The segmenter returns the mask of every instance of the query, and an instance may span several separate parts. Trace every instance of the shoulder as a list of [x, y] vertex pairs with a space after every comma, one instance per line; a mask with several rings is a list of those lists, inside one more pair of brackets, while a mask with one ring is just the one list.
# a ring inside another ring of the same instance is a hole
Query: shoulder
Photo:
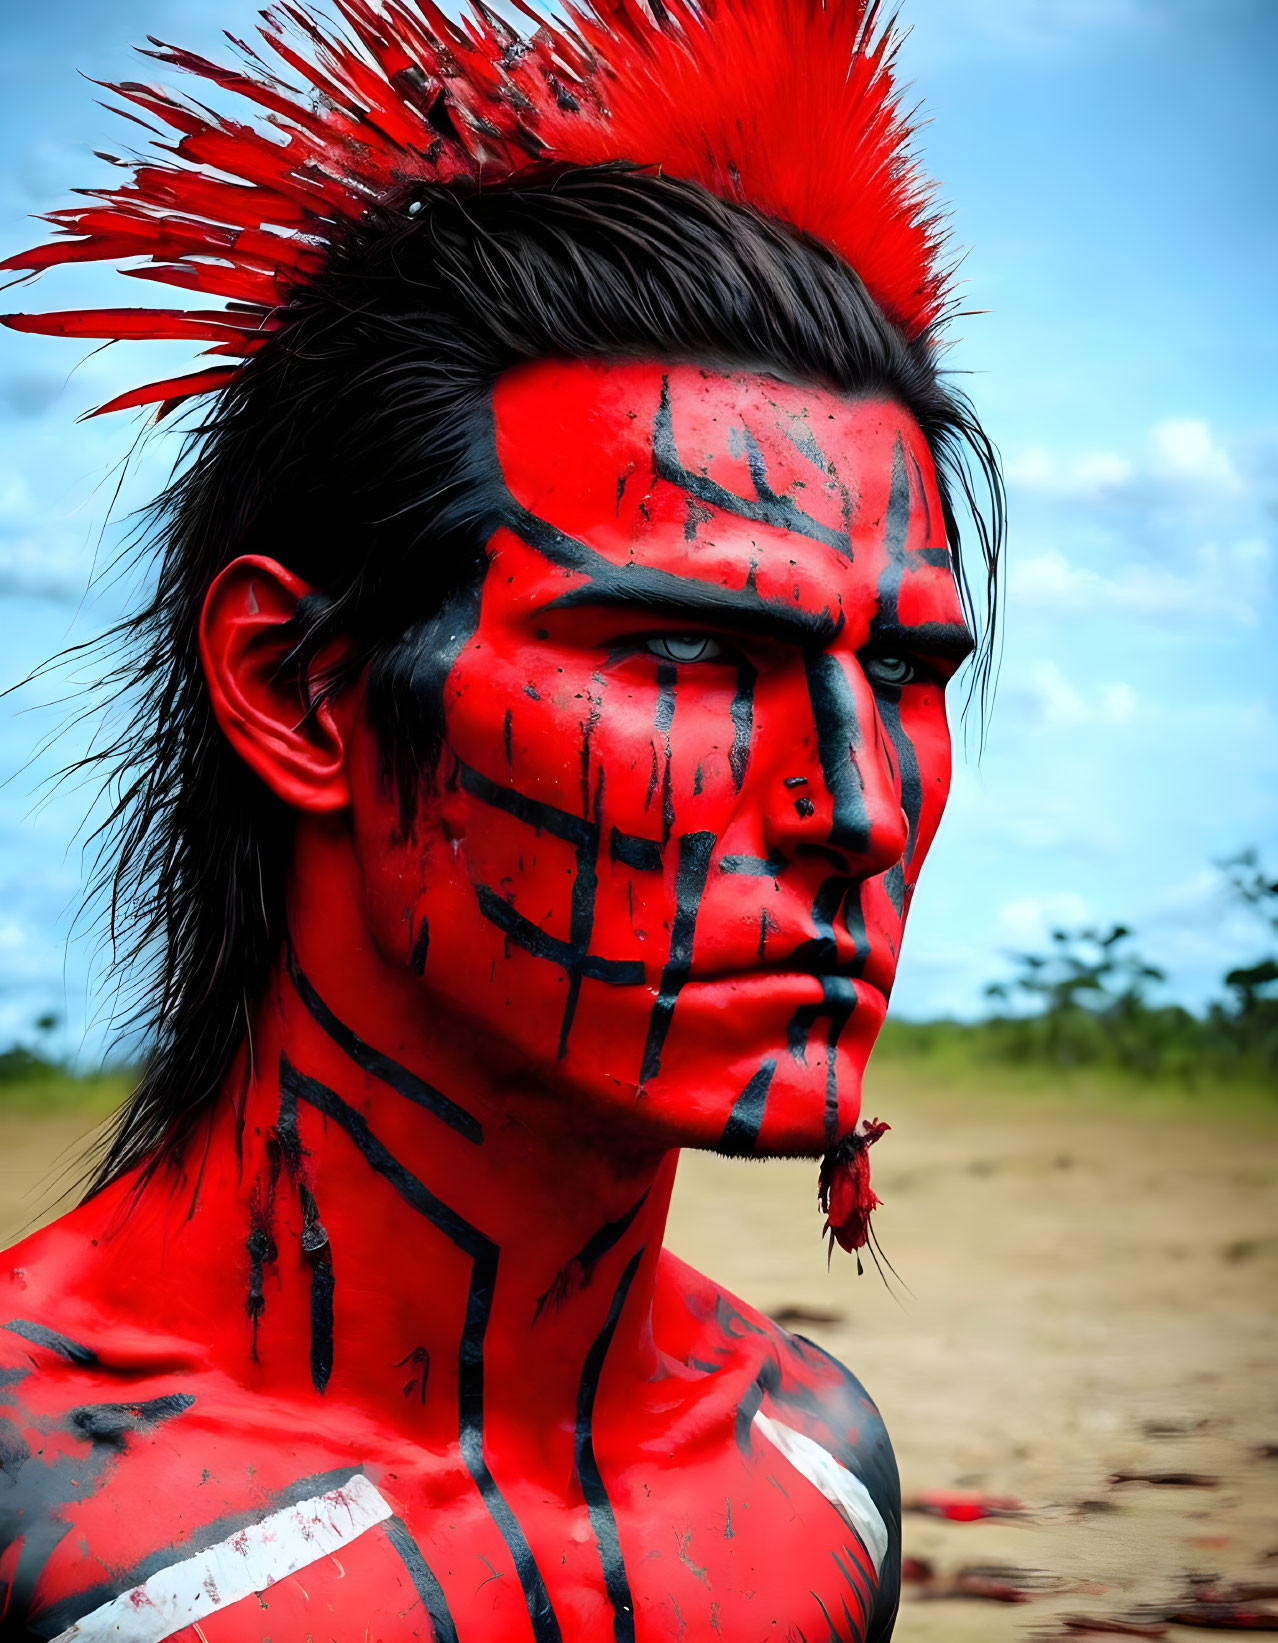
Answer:
[[667, 1345], [694, 1368], [733, 1367], [741, 1391], [735, 1417], [736, 1440], [744, 1453], [778, 1452], [829, 1498], [856, 1531], [876, 1569], [876, 1596], [867, 1643], [881, 1643], [890, 1636], [896, 1613], [900, 1580], [900, 1486], [895, 1456], [881, 1414], [860, 1380], [830, 1353], [804, 1337], [789, 1332], [673, 1255], [665, 1253], [658, 1301]]
[[78, 1211], [0, 1254], [0, 1572], [0, 1610], [19, 1623], [39, 1614], [40, 1636], [62, 1629], [63, 1610], [73, 1593], [92, 1580], [93, 1565], [85, 1550], [88, 1540], [110, 1552], [125, 1545], [132, 1515], [119, 1509], [128, 1496], [139, 1461], [148, 1470], [194, 1401], [171, 1354], [166, 1351], [160, 1375], [143, 1331], [123, 1318], [110, 1327], [91, 1299], [96, 1250]]
[[881, 1414], [861, 1382], [837, 1359], [810, 1340], [779, 1329], [776, 1379], [765, 1386], [756, 1422], [762, 1434], [839, 1506], [872, 1558], [876, 1573], [875, 1594], [865, 1643], [884, 1643], [892, 1634], [899, 1602], [901, 1571], [901, 1499], [897, 1463]]

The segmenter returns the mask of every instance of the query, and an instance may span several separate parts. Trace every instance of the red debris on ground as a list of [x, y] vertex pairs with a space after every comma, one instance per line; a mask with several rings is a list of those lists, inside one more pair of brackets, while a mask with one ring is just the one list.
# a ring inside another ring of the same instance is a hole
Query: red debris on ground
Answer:
[[1138, 1483], [1170, 1487], [1215, 1488], [1220, 1487], [1221, 1481], [1217, 1476], [1193, 1472], [1121, 1471], [1110, 1475], [1108, 1481], [1111, 1485]]
[[1223, 1586], [1209, 1579], [1193, 1581], [1186, 1596], [1162, 1612], [1162, 1617], [1178, 1626], [1206, 1629], [1278, 1632], [1278, 1609], [1259, 1606], [1263, 1599], [1278, 1596], [1278, 1589], [1271, 1583], [1252, 1582]]
[[1169, 1610], [1167, 1618], [1177, 1626], [1205, 1629], [1278, 1632], [1278, 1609], [1259, 1609], [1241, 1604], [1197, 1601]]
[[1071, 1615], [1061, 1617], [1061, 1625], [1065, 1628], [1062, 1637], [1074, 1638], [1081, 1635], [1115, 1635], [1142, 1638], [1164, 1638], [1167, 1634], [1168, 1627], [1160, 1622], [1137, 1621], [1112, 1617]]
[[[1004, 1603], [1024, 1603], [1039, 1595], [1061, 1589], [1059, 1581], [1051, 1575], [1013, 1565], [967, 1565], [948, 1575], [938, 1576], [932, 1563], [926, 1559], [905, 1559], [903, 1565], [902, 1578], [918, 1588], [913, 1595], [917, 1598], [933, 1601], [960, 1599], [975, 1599]], [[910, 1575], [905, 1572], [905, 1563], [914, 1566]]]
[[972, 1522], [993, 1518], [1019, 1517], [1025, 1515], [1022, 1503], [1014, 1497], [992, 1495], [984, 1492], [937, 1489], [927, 1489], [907, 1498], [902, 1501], [902, 1511], [918, 1513], [954, 1522]]

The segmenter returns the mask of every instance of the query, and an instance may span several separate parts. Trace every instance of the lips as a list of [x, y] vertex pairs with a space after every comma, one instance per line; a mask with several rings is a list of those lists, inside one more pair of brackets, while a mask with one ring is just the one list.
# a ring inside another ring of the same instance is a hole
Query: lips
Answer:
[[818, 983], [835, 982], [847, 983], [850, 987], [858, 983], [871, 988], [887, 1001], [895, 978], [895, 961], [890, 955], [880, 959], [873, 951], [858, 968], [836, 962], [824, 966], [784, 959], [771, 963], [746, 962], [738, 967], [718, 966], [712, 971], [703, 971], [694, 967], [688, 978], [688, 985], [703, 984], [707, 985], [789, 978], [809, 979]]
[[897, 944], [882, 927], [870, 927], [859, 943], [845, 927], [836, 927], [833, 935], [791, 935], [782, 947], [783, 935], [773, 930], [769, 935], [767, 957], [761, 962], [756, 951], [738, 956], [715, 953], [708, 963], [699, 966], [694, 960], [689, 977], [690, 982], [713, 982], [800, 974], [820, 981], [843, 980], [864, 982], [888, 998], [894, 983], [897, 964]]

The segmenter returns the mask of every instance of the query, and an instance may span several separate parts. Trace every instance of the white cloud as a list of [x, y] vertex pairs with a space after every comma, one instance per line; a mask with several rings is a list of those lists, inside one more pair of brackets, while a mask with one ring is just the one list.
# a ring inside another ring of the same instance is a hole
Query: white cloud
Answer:
[[91, 545], [86, 543], [84, 526], [77, 531], [65, 517], [48, 517], [47, 505], [42, 507], [25, 475], [15, 467], [0, 468], [0, 594], [25, 594], [64, 600], [77, 597], [84, 591], [92, 559]]
[[1133, 463], [1116, 452], [1097, 450], [1068, 455], [1054, 453], [1044, 446], [1034, 446], [1006, 460], [1004, 473], [1012, 485], [1060, 498], [1091, 498], [1116, 489], [1129, 481], [1134, 473]]
[[1138, 705], [1138, 695], [1131, 685], [1122, 681], [1106, 681], [1089, 694], [1073, 680], [1057, 662], [1042, 658], [1033, 665], [1021, 693], [1029, 698], [1042, 725], [1056, 728], [1103, 724], [1124, 725], [1133, 721]]
[[1257, 626], [1270, 591], [1272, 551], [1266, 539], [1253, 535], [1228, 543], [1208, 542], [1191, 549], [1176, 562], [1161, 564], [1139, 561], [1123, 564], [1105, 573], [1055, 548], [1017, 558], [1013, 553], [1008, 572], [1008, 587], [1012, 608], [1041, 609], [1054, 613], [1127, 614], [1155, 621], [1184, 618], [1197, 622], [1219, 617], [1249, 628]]
[[1039, 445], [1011, 455], [1006, 465], [1014, 532], [1008, 575], [1013, 606], [1057, 612], [1128, 615], [1163, 625], [1189, 625], [1214, 620], [1255, 627], [1272, 592], [1270, 539], [1275, 496], [1273, 436], [1224, 438], [1202, 417], [1161, 419], [1129, 452], [1109, 449], [1053, 451]]
[[1150, 438], [1153, 471], [1163, 477], [1191, 483], [1195, 482], [1230, 491], [1241, 489], [1241, 479], [1228, 452], [1214, 437], [1206, 421], [1198, 419], [1171, 419], [1154, 426]]
[[1061, 891], [1015, 898], [1000, 906], [996, 924], [996, 936], [1020, 949], [1034, 951], [1042, 949], [1055, 928], [1076, 928], [1087, 923], [1089, 916], [1087, 902], [1074, 891]]
[[1199, 418], [1169, 418], [1152, 426], [1135, 456], [1106, 448], [1058, 453], [1036, 444], [1008, 457], [1004, 470], [1013, 487], [1055, 499], [1087, 502], [1106, 497], [1146, 506], [1158, 502], [1169, 487], [1173, 492], [1195, 491], [1200, 500], [1218, 502], [1221, 496], [1238, 496], [1246, 490], [1244, 479], [1228, 447], [1213, 432], [1208, 422]]
[[1198, 0], [912, 0], [903, 10], [903, 22], [914, 26], [916, 43], [910, 58], [925, 62], [931, 58], [951, 64], [956, 58], [1035, 57], [1073, 47], [1094, 50], [1099, 40], [1166, 24], [1168, 11], [1192, 7]]

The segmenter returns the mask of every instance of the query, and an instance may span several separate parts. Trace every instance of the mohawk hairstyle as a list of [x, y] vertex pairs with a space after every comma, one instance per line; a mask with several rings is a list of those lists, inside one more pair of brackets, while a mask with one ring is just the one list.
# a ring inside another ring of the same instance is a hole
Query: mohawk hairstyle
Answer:
[[[265, 132], [158, 88], [128, 81], [106, 88], [181, 137], [156, 143], [166, 160], [107, 158], [133, 174], [121, 188], [83, 190], [95, 204], [48, 213], [59, 238], [0, 262], [0, 272], [37, 273], [60, 263], [150, 258], [128, 274], [230, 300], [226, 310], [108, 309], [6, 317], [16, 329], [90, 338], [164, 338], [208, 341], [210, 355], [246, 360], [282, 318], [280, 304], [323, 265], [327, 247], [375, 204], [410, 183], [495, 184], [550, 164], [593, 165], [620, 161], [661, 170], [818, 238], [857, 271], [873, 299], [910, 340], [933, 331], [948, 305], [940, 223], [908, 146], [913, 131], [897, 107], [891, 66], [896, 43], [891, 26], [878, 29], [879, 0], [589, 0], [558, 27], [511, 0], [538, 27], [524, 38], [478, 0], [460, 28], [428, 0], [331, 0], [349, 36], [296, 3], [265, 10], [259, 31], [273, 55], [306, 83], [305, 92], [283, 82], [250, 45], [227, 35], [244, 66], [234, 70], [155, 40], [145, 55], [236, 94], [265, 113]], [[100, 410], [173, 403], [229, 384], [237, 367], [220, 364], [120, 395]], [[133, 112], [118, 111], [143, 129], [168, 136]]]
[[[869, 286], [829, 227], [857, 216], [847, 183], [812, 165], [810, 199], [742, 201], [747, 176], [763, 191], [769, 165], [726, 134], [722, 154], [700, 137], [702, 178], [598, 153], [612, 108], [640, 117], [645, 102], [615, 64], [654, 97], [697, 171], [693, 113], [727, 112], [728, 91], [692, 92], [689, 67], [748, 37], [776, 59], [797, 44], [773, 33], [779, 21], [807, 28], [806, 50], [856, 49], [870, 202], [887, 197], [886, 217], [862, 226], [864, 246], [885, 226], [930, 247], [918, 185], [893, 146], [902, 130], [885, 91], [884, 42], [869, 43], [873, 14], [856, 1], [826, 12], [816, 0], [722, 0], [695, 12], [688, 0], [648, 13], [620, 0], [610, 27], [575, 16], [580, 36], [538, 34], [521, 46], [485, 11], [462, 37], [421, 1], [439, 84], [383, 49], [386, 30], [406, 28], [404, 7], [336, 0], [365, 52], [314, 35], [326, 90], [277, 144], [199, 111], [202, 164], [257, 177], [274, 154], [276, 184], [210, 182], [229, 197], [182, 191], [193, 172], [162, 167], [64, 225], [83, 236], [11, 263], [161, 253], [173, 262], [138, 272], [232, 295], [230, 342], [219, 332], [214, 348], [243, 362], [123, 397], [164, 407], [216, 385], [170, 485], [147, 513], [141, 547], [155, 547], [155, 591], [141, 609], [103, 637], [105, 700], [127, 703], [127, 721], [82, 762], [103, 775], [108, 816], [96, 833], [91, 889], [107, 893], [112, 957], [125, 986], [116, 1021], [144, 1034], [146, 1065], [100, 1154], [91, 1191], [136, 1167], [180, 1161], [247, 1040], [250, 1065], [252, 1014], [284, 946], [293, 816], [231, 751], [211, 712], [196, 641], [208, 586], [237, 555], [265, 552], [318, 590], [298, 606], [288, 667], [307, 706], [360, 680], [406, 820], [441, 745], [442, 650], [451, 611], [477, 594], [500, 501], [490, 395], [503, 370], [544, 358], [648, 358], [766, 372], [790, 381], [894, 396], [916, 417], [936, 460], [947, 527], [970, 615], [953, 497], [971, 508], [983, 572], [983, 645], [973, 684], [983, 692], [991, 664], [1003, 503], [997, 458], [965, 399], [939, 377], [933, 331], [942, 289], [924, 263], [888, 256], [901, 279]], [[48, 316], [23, 326], [83, 335], [194, 335], [223, 320], [116, 310], [104, 318]], [[337, 162], [364, 166], [357, 206], [286, 206], [295, 182], [338, 199]], [[431, 175], [403, 166], [403, 130], [427, 120]], [[784, 100], [770, 80], [759, 88], [756, 125]], [[280, 93], [258, 78], [253, 96], [281, 122]], [[197, 71], [241, 91], [243, 78], [202, 64]], [[577, 131], [584, 153], [565, 160], [561, 129]], [[396, 132], [393, 165], [369, 133]], [[271, 262], [280, 243], [296, 247], [296, 260]], [[534, 141], [555, 158], [525, 164]], [[781, 152], [808, 164], [798, 139]], [[343, 662], [323, 671], [338, 638]], [[260, 226], [292, 223], [290, 237]]]

